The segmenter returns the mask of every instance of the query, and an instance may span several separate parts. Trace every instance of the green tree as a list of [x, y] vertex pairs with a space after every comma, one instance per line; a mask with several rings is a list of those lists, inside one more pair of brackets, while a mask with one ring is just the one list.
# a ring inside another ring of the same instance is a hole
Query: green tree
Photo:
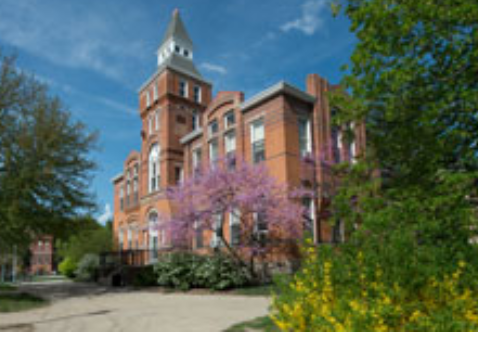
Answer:
[[13, 245], [26, 247], [36, 235], [45, 234], [60, 235], [74, 217], [93, 209], [94, 205], [93, 199], [89, 189], [91, 177], [91, 171], [96, 167], [89, 152], [95, 147], [97, 137], [95, 133], [90, 132], [84, 124], [73, 119], [67, 109], [59, 99], [50, 95], [47, 86], [40, 83], [32, 77], [17, 69], [14, 57], [6, 57], [0, 53], [0, 248], [8, 248]]
[[367, 138], [374, 151], [387, 184], [402, 187], [409, 184], [423, 187], [434, 186], [437, 172], [443, 170], [472, 172], [478, 170], [478, 83], [476, 79], [478, 68], [478, 4], [475, 0], [412, 1], [378, 0], [350, 0], [337, 2], [343, 4], [343, 11], [351, 21], [351, 29], [359, 39], [351, 58], [350, 74], [344, 78], [343, 84], [352, 94], [353, 99], [344, 97], [335, 101], [341, 121], [366, 119], [367, 124]]
[[67, 240], [59, 240], [56, 242], [57, 252], [60, 257], [64, 259], [68, 258], [73, 264], [78, 264], [85, 255], [89, 254], [98, 255], [103, 252], [111, 251], [113, 246], [113, 237], [111, 228], [102, 226], [94, 219], [90, 217], [82, 217], [75, 220], [72, 227], [72, 233]]

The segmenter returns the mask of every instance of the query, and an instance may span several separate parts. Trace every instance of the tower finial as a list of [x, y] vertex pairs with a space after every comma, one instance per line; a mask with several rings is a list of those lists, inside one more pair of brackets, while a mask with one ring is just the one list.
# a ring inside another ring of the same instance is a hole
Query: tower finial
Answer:
[[173, 11], [173, 16], [180, 14], [179, 13], [179, 9], [177, 8], [176, 7]]

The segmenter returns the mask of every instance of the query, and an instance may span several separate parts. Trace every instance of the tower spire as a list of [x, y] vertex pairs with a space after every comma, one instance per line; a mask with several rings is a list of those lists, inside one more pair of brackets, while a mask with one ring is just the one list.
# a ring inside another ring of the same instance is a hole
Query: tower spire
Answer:
[[172, 16], [161, 44], [157, 52], [158, 58], [158, 67], [169, 67], [189, 74], [202, 79], [202, 77], [194, 65], [193, 60], [193, 43], [181, 18], [179, 10], [177, 8], [172, 11]]

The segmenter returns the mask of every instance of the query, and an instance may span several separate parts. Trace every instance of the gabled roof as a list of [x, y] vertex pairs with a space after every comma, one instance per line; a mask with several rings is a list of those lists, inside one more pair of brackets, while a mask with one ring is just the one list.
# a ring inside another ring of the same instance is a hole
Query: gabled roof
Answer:
[[191, 45], [193, 45], [192, 41], [189, 36], [182, 20], [179, 14], [179, 10], [175, 9], [173, 13], [172, 18], [168, 26], [167, 30], [163, 39], [162, 44], [171, 38], [175, 38]]

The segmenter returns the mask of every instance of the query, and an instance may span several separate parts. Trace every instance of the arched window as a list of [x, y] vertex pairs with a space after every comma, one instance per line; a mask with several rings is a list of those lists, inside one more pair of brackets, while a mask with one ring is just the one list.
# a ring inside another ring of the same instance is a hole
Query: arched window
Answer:
[[153, 192], [159, 189], [160, 183], [160, 150], [159, 146], [156, 144], [151, 147], [151, 149], [149, 155], [149, 192]]
[[156, 260], [158, 256], [158, 250], [159, 244], [158, 235], [158, 231], [157, 227], [159, 221], [158, 214], [154, 211], [149, 214], [148, 220], [149, 230], [149, 248], [151, 252], [151, 260]]

